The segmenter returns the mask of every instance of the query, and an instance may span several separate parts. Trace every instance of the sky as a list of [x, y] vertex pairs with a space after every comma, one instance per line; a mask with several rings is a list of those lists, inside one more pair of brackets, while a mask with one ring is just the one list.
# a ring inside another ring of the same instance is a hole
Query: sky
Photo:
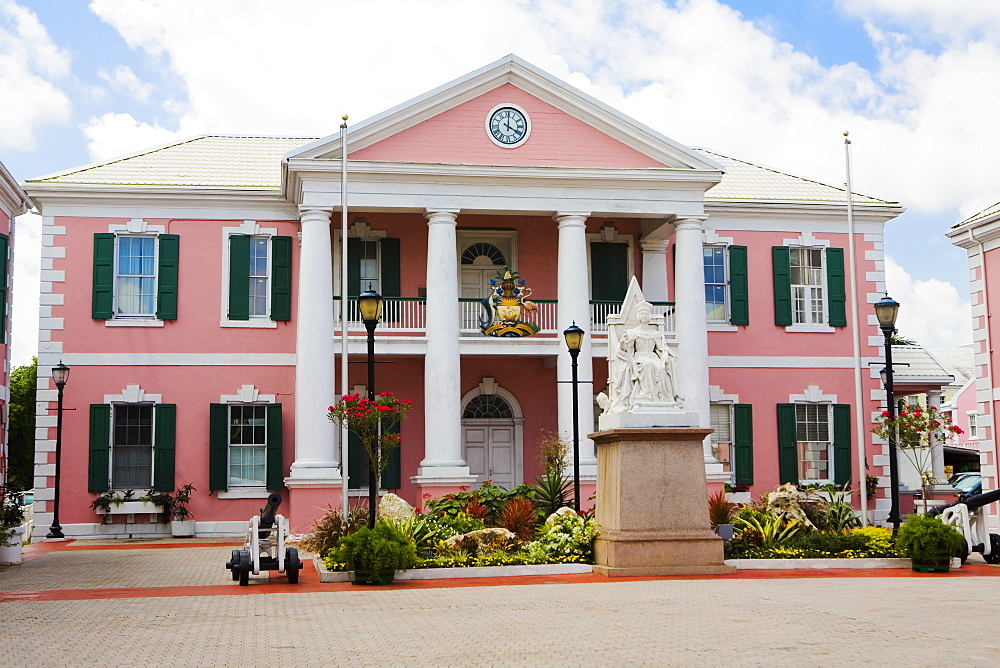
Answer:
[[[971, 344], [967, 259], [943, 234], [951, 226], [1000, 200], [1000, 132], [994, 118], [1000, 85], [1000, 3], [973, 0], [577, 0], [223, 0], [0, 0], [0, 161], [21, 181], [204, 133], [322, 137], [335, 133], [345, 112], [353, 124], [512, 53], [678, 141], [835, 185], [846, 183], [843, 132], [850, 131], [854, 190], [901, 204], [908, 210], [886, 226], [887, 290], [901, 305], [897, 326], [901, 334], [933, 348]], [[27, 364], [37, 348], [33, 323], [37, 321], [39, 218], [27, 214], [18, 220], [15, 247], [13, 365]]]

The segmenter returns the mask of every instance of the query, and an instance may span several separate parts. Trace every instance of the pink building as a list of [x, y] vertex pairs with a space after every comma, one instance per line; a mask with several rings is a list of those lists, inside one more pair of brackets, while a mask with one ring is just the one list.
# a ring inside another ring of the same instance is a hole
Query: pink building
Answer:
[[[999, 353], [995, 350], [997, 333], [990, 319], [1000, 298], [1000, 219], [1000, 204], [996, 204], [954, 226], [947, 234], [955, 245], [966, 249], [969, 261], [976, 376], [974, 390], [976, 407], [972, 409], [967, 398], [958, 397], [957, 413], [974, 416], [975, 426], [968, 432], [975, 432], [979, 453], [979, 467], [984, 491], [998, 489], [997, 448], [995, 415], [999, 406], [1000, 395], [997, 391], [996, 371]], [[1000, 515], [996, 504], [992, 504], [988, 511], [991, 528], [1000, 528]]]
[[0, 420], [3, 424], [0, 428], [0, 487], [5, 487], [7, 480], [9, 376], [10, 368], [11, 304], [11, 294], [13, 267], [14, 218], [26, 212], [32, 205], [28, 197], [2, 163], [0, 163], [0, 314], [2, 318], [0, 329], [0, 359], [2, 363], [0, 374]]
[[[357, 315], [356, 296], [371, 286], [387, 299], [376, 337], [377, 387], [415, 401], [401, 428], [402, 447], [382, 482], [412, 503], [489, 479], [509, 487], [540, 475], [536, 444], [542, 429], [573, 433], [572, 365], [561, 334], [574, 321], [588, 332], [580, 356], [580, 466], [586, 490], [595, 487], [595, 395], [607, 386], [606, 315], [616, 309], [633, 274], [666, 323], [678, 360], [678, 381], [686, 406], [717, 431], [704, 445], [708, 482], [747, 485], [758, 494], [784, 481], [814, 483], [856, 481], [865, 459], [876, 473], [887, 465], [884, 446], [868, 434], [883, 394], [876, 370], [882, 342], [871, 307], [883, 290], [883, 225], [903, 210], [895, 203], [855, 195], [853, 231], [849, 230], [845, 190], [704, 150], [684, 147], [512, 55], [349, 128], [347, 136], [347, 235], [342, 240], [342, 135], [319, 139], [205, 136], [30, 181], [25, 186], [44, 215], [39, 399], [53, 401], [49, 369], [61, 359], [73, 369], [67, 391], [60, 517], [67, 536], [165, 532], [146, 514], [117, 515], [109, 526], [89, 507], [96, 492], [172, 488], [191, 481], [198, 488], [191, 506], [200, 536], [240, 532], [270, 490], [281, 491], [294, 525], [301, 528], [328, 506], [341, 506], [342, 458], [339, 431], [325, 416], [341, 389], [341, 297], [348, 299], [348, 390], [366, 385], [365, 333]], [[504, 266], [520, 272], [536, 308], [521, 315], [539, 329], [529, 337], [491, 337], [481, 332], [482, 300]], [[39, 433], [36, 489], [42, 527], [52, 491], [52, 428]], [[365, 496], [368, 482], [357, 449], [346, 448], [350, 495]], [[869, 506], [884, 518], [889, 502], [881, 498]], [[860, 304], [851, 298], [852, 265]], [[853, 342], [858, 312], [858, 357]]]

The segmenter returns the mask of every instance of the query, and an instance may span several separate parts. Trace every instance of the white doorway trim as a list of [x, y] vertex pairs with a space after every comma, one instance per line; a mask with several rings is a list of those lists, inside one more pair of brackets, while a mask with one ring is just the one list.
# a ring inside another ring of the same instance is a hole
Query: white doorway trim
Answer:
[[[496, 395], [505, 401], [511, 409], [512, 418], [502, 420], [508, 424], [513, 423], [514, 431], [514, 455], [512, 485], [516, 486], [524, 483], [523, 440], [523, 428], [524, 418], [519, 404], [513, 394], [498, 385], [493, 377], [483, 377], [479, 384], [464, 395], [461, 401], [461, 409], [463, 417], [468, 404], [475, 398], [482, 395]], [[462, 417], [463, 430], [462, 457], [466, 459], [464, 436], [466, 422], [481, 424], [489, 421], [478, 418], [466, 418]]]

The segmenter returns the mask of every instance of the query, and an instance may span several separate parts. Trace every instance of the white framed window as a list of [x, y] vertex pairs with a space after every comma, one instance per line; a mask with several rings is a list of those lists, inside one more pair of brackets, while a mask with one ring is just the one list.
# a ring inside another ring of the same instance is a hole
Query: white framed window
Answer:
[[819, 247], [790, 247], [789, 252], [793, 324], [822, 325], [826, 323], [824, 249]]
[[291, 320], [291, 237], [279, 235], [277, 228], [262, 228], [255, 221], [247, 220], [239, 227], [223, 228], [221, 327], [276, 328], [278, 322]]
[[831, 405], [824, 403], [795, 403], [796, 450], [799, 481], [806, 482], [826, 482], [832, 480], [832, 465], [833, 443], [831, 425]]
[[265, 236], [255, 236], [250, 238], [249, 284], [249, 317], [267, 318], [269, 314], [270, 292], [270, 284], [269, 279], [271, 271], [270, 262], [270, 238]]
[[230, 489], [237, 487], [261, 487], [265, 486], [267, 434], [267, 413], [265, 404], [229, 404], [229, 442], [228, 485]]
[[703, 246], [706, 311], [707, 321], [712, 322], [728, 322], [728, 274], [726, 258], [726, 246]]
[[732, 460], [733, 432], [733, 403], [727, 402], [723, 403], [710, 403], [710, 425], [714, 431], [711, 437], [712, 454], [723, 467], [723, 471], [727, 473], [733, 473]]
[[112, 433], [110, 459], [111, 489], [148, 489], [152, 487], [153, 479], [153, 459], [154, 434], [153, 403], [115, 403], [111, 405], [112, 419]]
[[968, 433], [968, 440], [979, 440], [978, 427], [978, 415], [976, 411], [967, 411]]
[[360, 291], [363, 292], [371, 290], [382, 294], [380, 278], [381, 274], [380, 242], [376, 240], [358, 240], [359, 254], [359, 271]]
[[116, 235], [115, 310], [115, 317], [153, 317], [156, 309], [157, 248], [156, 237], [152, 235]]

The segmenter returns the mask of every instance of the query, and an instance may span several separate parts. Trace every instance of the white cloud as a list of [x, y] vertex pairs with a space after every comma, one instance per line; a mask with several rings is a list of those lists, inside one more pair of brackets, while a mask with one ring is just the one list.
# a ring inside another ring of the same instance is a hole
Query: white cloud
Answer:
[[98, 75], [114, 87], [131, 95], [136, 99], [144, 102], [148, 100], [154, 89], [153, 85], [141, 81], [129, 66], [120, 65], [115, 68], [113, 73], [103, 68], [99, 70]]
[[915, 341], [927, 347], [949, 347], [969, 344], [972, 340], [972, 326], [971, 305], [968, 295], [960, 295], [954, 285], [938, 280], [915, 280], [892, 258], [887, 256], [885, 261], [887, 289], [891, 297], [901, 304], [896, 325], [901, 336]]
[[40, 271], [37, 259], [41, 251], [41, 216], [31, 213], [16, 217], [13, 249], [15, 260], [13, 269], [12, 292], [12, 314], [11, 367], [29, 364], [32, 357], [37, 355], [38, 344], [39, 292]]
[[0, 0], [0, 102], [0, 149], [30, 150], [35, 147], [35, 132], [46, 124], [68, 122], [70, 114], [70, 103], [67, 95], [53, 82], [64, 77], [69, 71], [70, 57], [53, 43], [34, 13], [8, 0]]
[[189, 119], [182, 119], [180, 130], [173, 131], [155, 124], [152, 125], [138, 121], [129, 114], [107, 113], [91, 119], [81, 128], [88, 141], [87, 148], [92, 160], [96, 162], [114, 158], [188, 137], [203, 133], [205, 129]]

